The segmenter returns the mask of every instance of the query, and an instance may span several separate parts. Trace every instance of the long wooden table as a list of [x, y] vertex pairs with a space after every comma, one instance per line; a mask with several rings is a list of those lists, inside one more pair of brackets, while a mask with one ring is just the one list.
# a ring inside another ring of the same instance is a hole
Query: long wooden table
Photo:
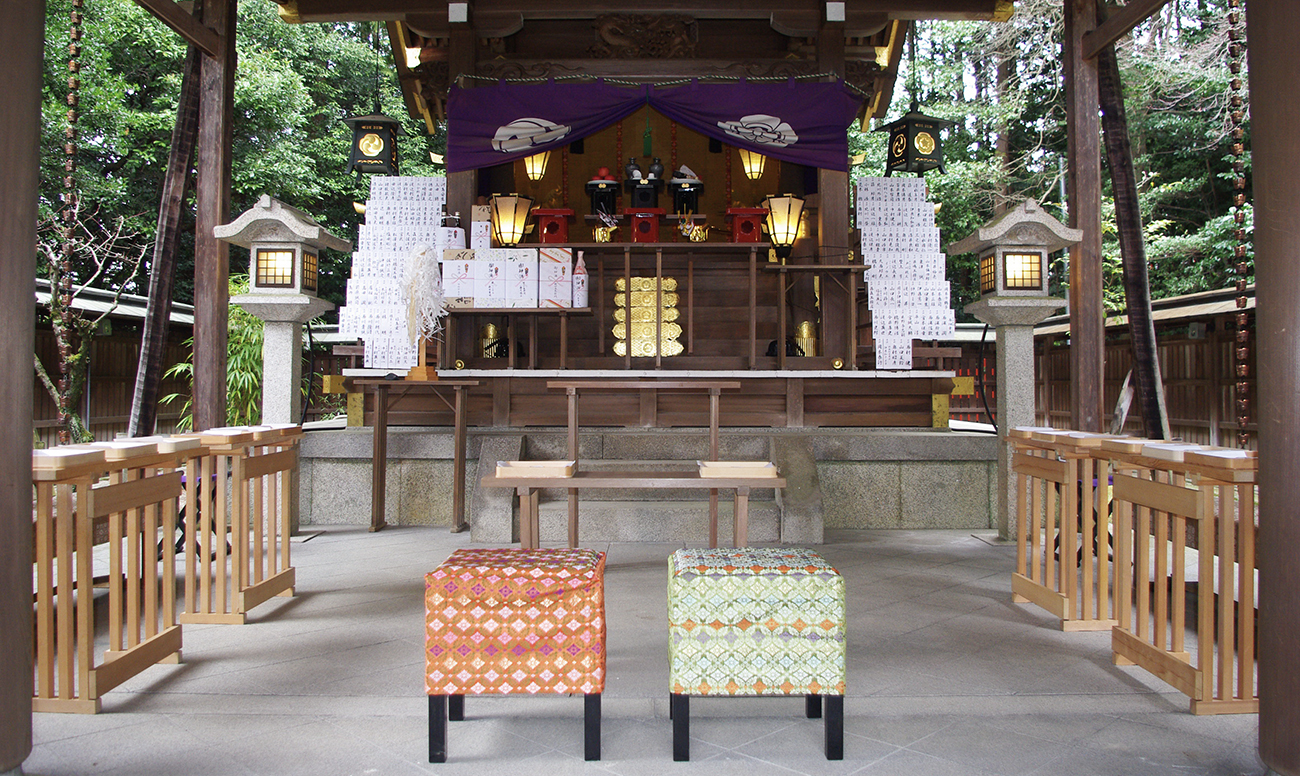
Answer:
[[[387, 415], [390, 391], [396, 391], [395, 401], [410, 392], [428, 392], [437, 396], [452, 409], [454, 417], [454, 439], [452, 532], [460, 532], [468, 527], [465, 517], [465, 496], [464, 483], [466, 464], [465, 388], [479, 385], [481, 381], [444, 379], [428, 381], [376, 378], [355, 378], [353, 384], [363, 389], [370, 388], [375, 391], [375, 407], [373, 423], [372, 505], [371, 532], [377, 532], [386, 527], [385, 508], [387, 445]], [[454, 389], [454, 403], [449, 403], [439, 389]]]
[[[788, 481], [783, 477], [701, 477], [698, 469], [674, 471], [630, 472], [606, 471], [578, 471], [571, 477], [503, 477], [491, 474], [481, 480], [481, 486], [515, 488], [520, 500], [520, 543], [522, 548], [537, 548], [539, 544], [539, 515], [538, 506], [540, 490], [544, 488], [564, 488], [573, 493], [583, 488], [620, 489], [648, 488], [655, 489], [730, 489], [735, 491], [733, 519], [733, 547], [747, 546], [748, 510], [749, 491], [754, 488], [784, 488]], [[578, 545], [576, 515], [571, 511], [568, 540], [570, 548]], [[716, 514], [710, 514], [710, 547], [716, 547]]]

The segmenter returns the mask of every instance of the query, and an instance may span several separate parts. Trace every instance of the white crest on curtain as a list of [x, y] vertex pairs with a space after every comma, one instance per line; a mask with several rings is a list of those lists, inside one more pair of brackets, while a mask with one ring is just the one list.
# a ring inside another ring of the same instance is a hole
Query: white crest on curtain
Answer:
[[438, 258], [438, 251], [425, 244], [416, 244], [410, 251], [402, 282], [403, 296], [408, 309], [407, 332], [413, 345], [423, 338], [430, 338], [442, 330], [441, 319], [446, 312]]
[[791, 126], [777, 117], [765, 114], [751, 114], [734, 121], [721, 121], [717, 124], [726, 134], [748, 142], [777, 147], [786, 147], [798, 142], [798, 137]]
[[558, 124], [542, 118], [528, 117], [517, 119], [498, 128], [494, 136], [492, 143], [494, 149], [503, 153], [512, 153], [540, 145], [551, 144], [565, 137], [572, 131], [572, 127]]

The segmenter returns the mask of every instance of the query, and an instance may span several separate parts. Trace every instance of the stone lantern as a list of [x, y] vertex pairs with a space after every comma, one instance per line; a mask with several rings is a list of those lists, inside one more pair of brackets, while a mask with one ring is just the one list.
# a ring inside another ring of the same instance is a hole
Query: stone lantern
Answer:
[[230, 302], [264, 320], [262, 423], [298, 423], [301, 419], [301, 394], [302, 324], [334, 308], [334, 304], [317, 298], [319, 250], [326, 248], [350, 254], [352, 244], [331, 234], [305, 214], [264, 194], [253, 207], [228, 224], [213, 227], [214, 236], [232, 244], [247, 248], [250, 253], [250, 292], [231, 298]]
[[981, 299], [966, 306], [965, 311], [996, 329], [997, 353], [996, 359], [997, 425], [1001, 439], [998, 466], [998, 527], [1000, 538], [1013, 539], [1015, 520], [1010, 474], [1010, 446], [1004, 441], [1009, 428], [1034, 424], [1035, 415], [1033, 327], [1067, 304], [1065, 300], [1048, 296], [1048, 255], [1078, 243], [1083, 238], [1082, 230], [1068, 228], [1030, 199], [1005, 212], [967, 238], [948, 246], [948, 255], [976, 254], [980, 257]]

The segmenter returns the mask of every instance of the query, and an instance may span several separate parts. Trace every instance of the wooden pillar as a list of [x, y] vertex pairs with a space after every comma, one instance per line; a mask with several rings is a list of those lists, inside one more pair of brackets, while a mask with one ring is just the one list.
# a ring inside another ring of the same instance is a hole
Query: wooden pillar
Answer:
[[[476, 35], [470, 23], [452, 22], [449, 44], [449, 72], [452, 85], [457, 85], [456, 79], [458, 75], [473, 75], [476, 70]], [[471, 218], [471, 209], [476, 200], [477, 190], [477, 170], [448, 173], [447, 207], [450, 212], [460, 212], [464, 223], [468, 223]], [[463, 88], [472, 88], [475, 84], [474, 80], [466, 79], [457, 84]], [[510, 351], [513, 353], [513, 342]]]
[[0, 176], [0, 355], [9, 366], [0, 380], [0, 406], [6, 407], [7, 417], [0, 435], [0, 719], [0, 773], [17, 772], [32, 749], [32, 530], [30, 469], [32, 441], [34, 318], [32, 283], [34, 277], [39, 170], [40, 106], [45, 13], [44, 0], [6, 4], [4, 24], [0, 24], [0, 71], [6, 75], [5, 109], [0, 111], [0, 157], [7, 161], [5, 174]]
[[213, 227], [228, 223], [230, 207], [231, 151], [233, 136], [233, 92], [236, 67], [235, 38], [237, 5], [235, 0], [206, 0], [204, 18], [223, 41], [219, 57], [203, 55], [200, 72], [200, 104], [196, 162], [197, 171], [194, 299], [195, 303], [193, 397], [194, 429], [199, 430], [225, 425], [229, 255], [228, 244], [213, 237]]
[[1095, 0], [1064, 0], [1064, 77], [1067, 111], [1069, 226], [1083, 230], [1083, 240], [1070, 251], [1071, 411], [1073, 429], [1100, 433], [1103, 419], [1104, 311], [1102, 292], [1101, 222], [1100, 217], [1101, 177], [1098, 76], [1097, 61], [1083, 58], [1082, 36], [1096, 26]]
[[[849, 208], [848, 175], [846, 171], [818, 169], [818, 255], [820, 263], [837, 264], [846, 263], [845, 252], [848, 244]], [[854, 369], [856, 362], [856, 340], [848, 336], [847, 323], [850, 318], [850, 301], [837, 289], [826, 288], [832, 274], [822, 278], [821, 306], [822, 314], [822, 355], [844, 357], [845, 369]], [[842, 77], [845, 70], [845, 35], [843, 22], [824, 22], [818, 37], [818, 56], [819, 70]], [[778, 348], [784, 348], [784, 343], [778, 343]]]
[[1300, 231], [1300, 146], [1295, 141], [1295, 128], [1300, 118], [1300, 64], [1293, 53], [1300, 25], [1291, 4], [1262, 2], [1249, 5], [1247, 38], [1249, 45], [1253, 167], [1254, 239], [1256, 261], [1257, 399], [1251, 408], [1258, 421], [1260, 458], [1259, 475], [1260, 505], [1258, 556], [1260, 578], [1259, 645], [1259, 747], [1261, 759], [1277, 774], [1300, 776], [1300, 661], [1300, 567], [1294, 560], [1295, 547], [1300, 546], [1300, 518], [1294, 506], [1300, 498], [1300, 361], [1300, 304], [1300, 245], [1295, 240]]

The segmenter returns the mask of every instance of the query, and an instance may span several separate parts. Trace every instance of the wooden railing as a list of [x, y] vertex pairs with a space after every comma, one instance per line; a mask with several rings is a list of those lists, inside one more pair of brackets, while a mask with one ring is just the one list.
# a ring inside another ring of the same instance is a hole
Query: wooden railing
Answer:
[[[58, 447], [33, 452], [35, 613], [35, 654], [34, 711], [97, 713], [104, 694], [157, 662], [180, 662], [182, 622], [242, 623], [246, 612], [273, 596], [293, 594], [294, 570], [290, 562], [289, 533], [296, 507], [298, 426], [218, 429], [199, 434]], [[178, 502], [183, 492], [188, 515], [184, 523], [183, 562], [178, 565], [176, 537]], [[96, 586], [107, 589], [106, 622], [96, 623]], [[178, 571], [184, 576], [182, 599]]]
[[[1255, 457], [1251, 452], [1037, 428], [1011, 430], [1007, 439], [1013, 450], [1013, 476], [1017, 497], [1017, 567], [1012, 580], [1015, 601], [1036, 603], [1059, 617], [1065, 630], [1111, 628], [1114, 663], [1139, 665], [1189, 696], [1193, 714], [1252, 713], [1258, 710], [1255, 637], [1257, 574], [1255, 567]], [[1107, 471], [1113, 471], [1113, 520], [1108, 509], [1092, 509], [1094, 472], [1101, 497]]]
[[1115, 626], [1111, 596], [1111, 537], [1105, 495], [1105, 462], [1093, 457], [1102, 440], [1101, 435], [1054, 431], [1050, 429], [1015, 429], [1007, 438], [1012, 447], [1012, 474], [1016, 497], [1017, 535], [1017, 563], [1012, 583], [1014, 601], [1034, 603], [1059, 617], [1063, 631], [1102, 630]]
[[248, 611], [274, 596], [292, 596], [296, 578], [290, 555], [290, 532], [297, 483], [299, 426], [215, 428], [198, 434], [208, 454], [189, 462], [186, 480], [186, 503], [195, 505], [195, 513], [185, 521], [185, 609], [180, 622], [242, 624]]
[[[197, 444], [132, 441], [35, 451], [33, 473], [35, 496], [35, 620], [36, 670], [33, 711], [98, 713], [102, 695], [157, 662], [179, 662], [182, 636], [177, 617], [174, 544], [166, 539], [176, 514], [176, 502], [182, 487], [178, 466]], [[92, 548], [96, 543], [107, 544], [107, 647], [97, 656], [94, 588], [97, 581]]]

